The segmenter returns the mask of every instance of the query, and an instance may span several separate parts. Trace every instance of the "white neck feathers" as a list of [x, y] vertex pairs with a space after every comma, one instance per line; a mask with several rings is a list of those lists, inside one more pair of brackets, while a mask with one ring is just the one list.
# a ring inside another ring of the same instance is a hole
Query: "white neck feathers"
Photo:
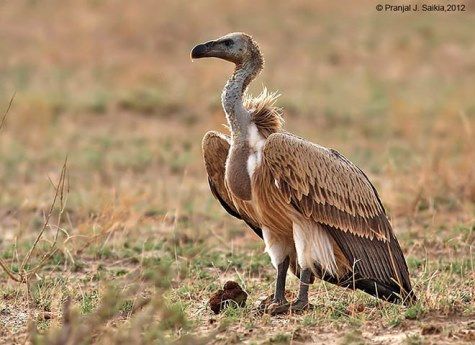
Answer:
[[241, 65], [237, 65], [233, 74], [227, 82], [223, 90], [222, 96], [221, 96], [223, 108], [226, 114], [227, 120], [230, 127], [233, 140], [236, 139], [246, 139], [247, 135], [247, 129], [250, 123], [250, 115], [243, 105], [243, 97], [248, 85], [255, 77], [259, 73], [261, 66], [254, 63], [246, 63]]

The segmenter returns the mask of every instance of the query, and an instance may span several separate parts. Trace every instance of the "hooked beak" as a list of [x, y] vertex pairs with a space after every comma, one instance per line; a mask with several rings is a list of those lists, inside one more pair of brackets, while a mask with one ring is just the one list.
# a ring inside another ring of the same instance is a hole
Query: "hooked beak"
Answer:
[[212, 52], [212, 48], [214, 43], [214, 41], [210, 41], [203, 44], [200, 44], [194, 47], [191, 52], [191, 58], [193, 59], [197, 59], [207, 57], [211, 57], [210, 53]]

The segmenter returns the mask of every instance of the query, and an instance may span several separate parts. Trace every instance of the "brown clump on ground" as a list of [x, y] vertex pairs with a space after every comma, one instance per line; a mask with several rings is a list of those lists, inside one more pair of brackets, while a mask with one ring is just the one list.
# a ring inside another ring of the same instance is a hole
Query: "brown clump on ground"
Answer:
[[242, 289], [238, 283], [233, 281], [229, 281], [224, 284], [223, 289], [218, 290], [210, 297], [209, 304], [212, 311], [217, 314], [229, 306], [235, 306], [244, 307], [246, 304], [247, 296], [248, 296], [246, 292], [242, 290]]
[[426, 325], [422, 326], [421, 331], [421, 335], [431, 335], [440, 334], [442, 331], [442, 327], [438, 325], [434, 325], [430, 324], [428, 325]]

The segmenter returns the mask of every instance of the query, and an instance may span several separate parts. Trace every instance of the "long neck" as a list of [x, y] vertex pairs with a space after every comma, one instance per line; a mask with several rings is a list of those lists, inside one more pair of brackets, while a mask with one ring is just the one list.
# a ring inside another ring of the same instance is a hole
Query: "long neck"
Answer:
[[235, 71], [226, 84], [222, 94], [222, 105], [226, 114], [228, 123], [231, 129], [232, 139], [233, 142], [247, 139], [247, 132], [250, 122], [249, 112], [244, 108], [243, 101], [243, 97], [246, 90], [251, 81], [256, 77], [262, 68], [262, 63], [261, 59], [257, 59], [236, 66]]
[[228, 185], [232, 193], [241, 200], [251, 200], [252, 196], [250, 175], [247, 170], [247, 165], [250, 149], [248, 142], [248, 130], [250, 123], [250, 113], [244, 108], [243, 101], [243, 96], [249, 84], [257, 75], [261, 71], [263, 64], [262, 56], [257, 53], [247, 62], [237, 65], [233, 74], [226, 84], [222, 94], [222, 103], [231, 131], [231, 146], [226, 165], [225, 177]]

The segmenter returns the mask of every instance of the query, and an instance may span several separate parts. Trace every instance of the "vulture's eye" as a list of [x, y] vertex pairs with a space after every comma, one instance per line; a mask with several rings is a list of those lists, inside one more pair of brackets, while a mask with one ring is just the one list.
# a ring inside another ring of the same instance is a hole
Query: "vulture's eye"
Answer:
[[230, 39], [228, 39], [224, 41], [223, 42], [226, 47], [229, 47], [233, 45], [235, 43]]

